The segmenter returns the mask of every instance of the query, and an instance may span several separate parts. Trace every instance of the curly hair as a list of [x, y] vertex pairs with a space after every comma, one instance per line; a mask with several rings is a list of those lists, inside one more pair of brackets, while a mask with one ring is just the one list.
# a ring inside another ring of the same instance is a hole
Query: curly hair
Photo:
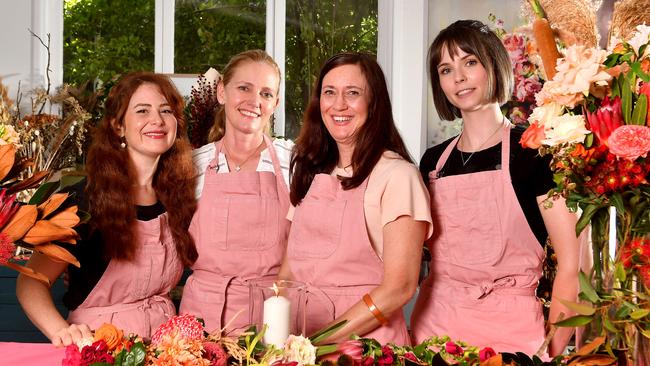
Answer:
[[132, 95], [144, 84], [155, 84], [169, 103], [177, 120], [177, 134], [174, 143], [170, 149], [161, 155], [153, 179], [153, 187], [157, 197], [166, 209], [171, 233], [179, 256], [184, 265], [191, 265], [199, 257], [193, 239], [187, 231], [197, 205], [194, 194], [196, 175], [191, 156], [191, 146], [187, 137], [187, 126], [183, 113], [184, 103], [183, 99], [168, 77], [148, 72], [137, 72], [124, 75], [111, 90], [105, 103], [105, 111], [102, 121], [93, 132], [92, 144], [89, 149], [86, 167], [88, 178], [86, 189], [89, 199], [91, 219], [91, 230], [99, 230], [105, 243], [104, 254], [107, 259], [129, 260], [133, 259], [137, 248], [136, 241], [135, 223], [137, 219], [133, 185], [136, 178], [135, 168], [129, 158], [128, 150], [120, 147], [121, 141], [117, 131], [124, 123], [124, 118]]
[[394, 151], [407, 161], [412, 162], [404, 143], [394, 123], [391, 103], [384, 75], [380, 67], [372, 55], [358, 52], [343, 52], [335, 55], [325, 62], [321, 69], [303, 117], [303, 124], [291, 158], [290, 169], [293, 173], [291, 183], [290, 196], [293, 206], [298, 205], [305, 196], [316, 174], [323, 173], [329, 174], [337, 164], [339, 157], [337, 144], [326, 128], [321, 115], [320, 102], [323, 79], [334, 68], [345, 65], [358, 65], [367, 82], [370, 91], [367, 121], [358, 130], [351, 164], [354, 172], [352, 177], [339, 177], [343, 189], [347, 190], [360, 186], [369, 175], [386, 150]]

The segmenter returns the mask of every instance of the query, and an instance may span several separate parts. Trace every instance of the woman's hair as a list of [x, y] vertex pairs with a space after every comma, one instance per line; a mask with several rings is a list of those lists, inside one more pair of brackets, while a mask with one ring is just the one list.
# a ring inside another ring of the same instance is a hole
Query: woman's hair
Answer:
[[161, 155], [153, 179], [153, 187], [157, 197], [166, 209], [171, 232], [178, 253], [184, 265], [191, 265], [197, 259], [198, 255], [193, 239], [187, 231], [196, 207], [196, 200], [194, 195], [196, 176], [191, 156], [191, 148], [187, 136], [187, 127], [183, 112], [184, 103], [183, 99], [168, 77], [148, 72], [138, 72], [125, 75], [112, 87], [106, 100], [103, 120], [93, 132], [92, 144], [89, 149], [86, 167], [88, 178], [86, 189], [89, 199], [89, 209], [91, 216], [91, 229], [101, 232], [104, 243], [104, 254], [108, 259], [133, 260], [137, 248], [136, 237], [136, 205], [134, 197], [135, 168], [129, 158], [128, 149], [122, 147], [118, 129], [123, 126], [130, 99], [139, 87], [144, 84], [152, 84], [156, 86], [170, 105], [177, 120], [177, 128], [176, 137], [171, 148]]
[[483, 23], [476, 20], [460, 20], [453, 23], [439, 33], [431, 45], [428, 52], [429, 73], [435, 107], [441, 119], [450, 121], [461, 117], [460, 110], [448, 101], [441, 87], [437, 68], [441, 61], [442, 55], [445, 49], [451, 57], [457, 56], [458, 48], [469, 54], [475, 55], [486, 70], [488, 78], [489, 101], [503, 104], [511, 97], [514, 80], [512, 66], [508, 53], [498, 36]]
[[[252, 62], [265, 63], [272, 67], [276, 70], [278, 77], [278, 82], [281, 78], [280, 68], [270, 55], [269, 55], [263, 50], [256, 49], [242, 52], [232, 57], [224, 68], [221, 80], [219, 82], [223, 84], [224, 87], [229, 84], [238, 67], [248, 62]], [[223, 137], [225, 133], [226, 123], [225, 106], [221, 105], [215, 115], [214, 123], [208, 134], [208, 141], [211, 142], [217, 141]], [[269, 132], [271, 125], [269, 122], [266, 127], [267, 133]], [[277, 88], [279, 91], [279, 82]]]
[[368, 177], [384, 151], [389, 150], [396, 152], [406, 160], [412, 162], [401, 137], [394, 123], [390, 98], [383, 72], [371, 54], [348, 52], [335, 55], [325, 62], [321, 69], [303, 118], [303, 124], [292, 155], [290, 170], [294, 173], [291, 182], [290, 198], [293, 205], [298, 205], [306, 194], [316, 174], [323, 173], [329, 174], [337, 164], [339, 157], [337, 144], [326, 128], [321, 115], [320, 102], [323, 79], [334, 68], [345, 65], [358, 65], [367, 82], [368, 88], [367, 98], [369, 103], [367, 120], [355, 133], [355, 147], [352, 157], [351, 165], [354, 172], [352, 177], [339, 177], [342, 187], [347, 190], [357, 187]]

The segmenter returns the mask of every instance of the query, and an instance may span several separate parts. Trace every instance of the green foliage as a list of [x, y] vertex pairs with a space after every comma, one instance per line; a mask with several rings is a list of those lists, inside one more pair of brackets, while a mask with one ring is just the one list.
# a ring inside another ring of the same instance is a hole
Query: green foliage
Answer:
[[148, 0], [135, 3], [129, 0], [65, 0], [64, 8], [64, 83], [78, 84], [88, 80], [98, 80], [107, 81], [117, 74], [131, 71], [154, 71], [154, 38], [155, 0]]

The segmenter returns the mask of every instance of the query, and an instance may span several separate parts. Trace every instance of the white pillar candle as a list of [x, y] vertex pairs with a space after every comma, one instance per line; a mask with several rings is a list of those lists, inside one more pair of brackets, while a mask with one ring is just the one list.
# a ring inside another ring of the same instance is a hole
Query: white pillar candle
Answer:
[[616, 233], [616, 214], [617, 214], [615, 206], [609, 206], [609, 232], [608, 237], [609, 255], [612, 260], [614, 260], [616, 256], [616, 240], [617, 242]]
[[278, 295], [277, 288], [273, 286], [276, 291], [276, 295], [269, 298], [264, 301], [263, 322], [267, 327], [267, 328], [264, 334], [264, 342], [268, 345], [272, 344], [280, 349], [284, 347], [284, 344], [289, 335], [290, 321], [290, 301], [285, 297]]

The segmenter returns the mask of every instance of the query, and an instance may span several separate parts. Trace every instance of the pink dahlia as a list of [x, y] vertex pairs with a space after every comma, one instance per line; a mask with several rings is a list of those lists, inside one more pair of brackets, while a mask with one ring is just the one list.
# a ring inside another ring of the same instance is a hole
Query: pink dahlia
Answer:
[[159, 326], [154, 333], [151, 340], [153, 344], [159, 344], [164, 336], [172, 333], [175, 331], [179, 331], [182, 336], [191, 340], [201, 340], [204, 334], [204, 330], [203, 326], [194, 315], [188, 314], [184, 314], [171, 317], [167, 322]]
[[624, 158], [630, 160], [634, 160], [640, 157], [645, 157], [650, 150], [650, 127], [635, 125], [624, 125], [614, 130], [609, 137], [608, 142], [610, 152], [620, 158]]

